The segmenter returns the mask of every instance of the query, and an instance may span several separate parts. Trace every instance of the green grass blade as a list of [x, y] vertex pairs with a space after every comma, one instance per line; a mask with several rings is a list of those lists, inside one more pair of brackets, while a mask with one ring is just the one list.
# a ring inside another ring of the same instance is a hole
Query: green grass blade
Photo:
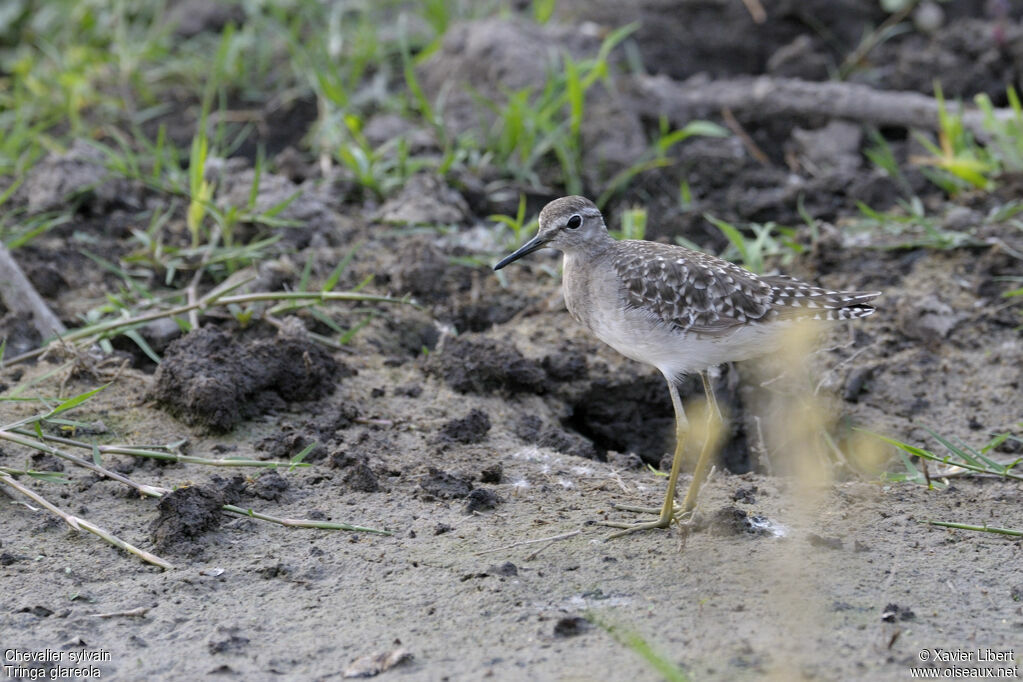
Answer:
[[749, 263], [750, 257], [747, 241], [740, 231], [728, 222], [717, 218], [705, 212], [703, 217], [710, 222], [721, 231], [724, 236], [735, 246], [739, 253], [743, 263]]
[[71, 409], [85, 402], [95, 395], [106, 389], [110, 384], [108, 383], [90, 391], [74, 396], [61, 403], [47, 414], [48, 418]]
[[924, 522], [930, 525], [950, 528], [1000, 534], [1017, 537], [1023, 537], [1023, 530], [989, 526], [985, 524], [980, 526], [953, 522], [933, 521], [929, 520]]
[[307, 456], [318, 446], [318, 442], [314, 441], [304, 448], [289, 461], [289, 472], [300, 465]]
[[586, 616], [588, 620], [606, 632], [617, 642], [635, 653], [668, 682], [690, 682], [688, 675], [674, 663], [660, 654], [644, 639], [636, 632], [604, 622], [604, 621], [591, 613]]
[[353, 260], [359, 249], [363, 246], [364, 242], [360, 242], [353, 246], [337, 265], [328, 277], [324, 284], [322, 291], [331, 291], [336, 287], [341, 276]]

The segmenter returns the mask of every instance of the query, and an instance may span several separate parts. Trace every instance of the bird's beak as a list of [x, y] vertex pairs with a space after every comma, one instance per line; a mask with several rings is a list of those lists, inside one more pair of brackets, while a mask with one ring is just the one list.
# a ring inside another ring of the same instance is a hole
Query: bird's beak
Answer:
[[494, 270], [500, 270], [510, 263], [519, 259], [524, 256], [529, 254], [544, 247], [549, 240], [538, 233], [537, 235], [514, 252], [503, 259], [494, 266]]

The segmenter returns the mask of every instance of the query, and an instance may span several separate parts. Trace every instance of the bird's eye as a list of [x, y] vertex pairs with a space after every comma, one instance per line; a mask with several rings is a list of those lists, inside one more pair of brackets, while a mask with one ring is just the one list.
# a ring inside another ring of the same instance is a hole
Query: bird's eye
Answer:
[[582, 222], [581, 216], [577, 214], [573, 214], [566, 223], [566, 227], [570, 229], [576, 229], [581, 226]]

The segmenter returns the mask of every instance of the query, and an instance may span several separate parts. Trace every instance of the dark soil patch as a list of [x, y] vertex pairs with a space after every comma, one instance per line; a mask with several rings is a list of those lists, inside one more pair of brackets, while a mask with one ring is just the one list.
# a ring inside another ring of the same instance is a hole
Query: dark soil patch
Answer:
[[476, 488], [469, 492], [464, 510], [467, 514], [494, 509], [500, 501], [499, 496], [491, 490], [484, 488]]
[[425, 495], [437, 499], [466, 498], [474, 488], [468, 480], [436, 468], [430, 466], [427, 477], [420, 481], [420, 488]]
[[675, 418], [666, 384], [660, 376], [648, 375], [620, 380], [601, 378], [595, 379], [589, 388], [573, 406], [573, 412], [565, 424], [591, 440], [601, 456], [606, 456], [607, 451], [634, 452], [654, 466], [660, 465], [661, 455], [673, 449]]
[[490, 419], [486, 412], [474, 408], [464, 417], [451, 420], [445, 423], [441, 428], [441, 438], [448, 441], [466, 444], [477, 443], [485, 438], [491, 427]]
[[271, 469], [262, 473], [245, 488], [247, 493], [268, 501], [277, 501], [289, 489], [290, 485], [287, 479], [282, 476], [275, 470]]
[[702, 522], [697, 524], [699, 528], [706, 528], [712, 534], [721, 536], [746, 535], [760, 536], [769, 534], [767, 521], [763, 517], [750, 514], [745, 511], [729, 504], [718, 509]]
[[8, 312], [0, 318], [0, 327], [3, 331], [3, 337], [6, 341], [5, 355], [14, 356], [37, 348], [42, 339], [33, 322], [33, 315], [28, 312]]
[[398, 293], [411, 295], [420, 302], [433, 303], [446, 300], [455, 292], [467, 290], [471, 285], [471, 268], [451, 263], [448, 255], [442, 252], [439, 247], [427, 240], [420, 238], [414, 238], [403, 241], [398, 251], [395, 270], [392, 275], [392, 284]]
[[440, 377], [454, 389], [462, 393], [476, 393], [487, 394], [502, 389], [511, 393], [543, 393], [546, 389], [546, 374], [537, 362], [527, 359], [513, 345], [496, 339], [460, 337], [448, 340], [441, 352], [432, 354], [426, 364], [425, 371]]
[[343, 482], [351, 490], [359, 492], [376, 492], [380, 490], [379, 478], [368, 462], [368, 456], [360, 450], [352, 452], [344, 450], [337, 450], [330, 455], [327, 463], [330, 467], [344, 470]]
[[227, 481], [215, 477], [210, 486], [187, 486], [164, 495], [157, 504], [158, 516], [151, 524], [150, 531], [152, 539], [158, 551], [163, 552], [179, 551], [184, 546], [189, 548], [202, 535], [217, 528], [225, 517], [221, 506], [231, 503], [238, 497], [244, 486], [244, 479], [239, 476]]
[[545, 424], [541, 418], [532, 414], [525, 414], [520, 417], [515, 427], [515, 434], [525, 442], [552, 449], [559, 452], [589, 459], [605, 459], [607, 452], [606, 448], [602, 451], [595, 446], [593, 441], [570, 429], [561, 428], [552, 424]]
[[320, 345], [306, 339], [285, 337], [247, 342], [236, 340], [213, 326], [196, 330], [171, 344], [156, 374], [149, 396], [170, 413], [188, 424], [219, 432], [228, 431], [243, 419], [285, 406], [286, 401], [315, 400], [332, 391], [341, 377], [351, 374], [351, 370], [331, 357]]

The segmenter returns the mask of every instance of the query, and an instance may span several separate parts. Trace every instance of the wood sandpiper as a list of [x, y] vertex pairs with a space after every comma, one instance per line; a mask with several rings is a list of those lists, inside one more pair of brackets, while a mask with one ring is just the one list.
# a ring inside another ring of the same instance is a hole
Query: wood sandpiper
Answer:
[[875, 310], [869, 302], [881, 293], [827, 290], [783, 275], [759, 276], [726, 260], [678, 246], [639, 240], [617, 240], [610, 236], [598, 207], [582, 196], [567, 196], [551, 202], [541, 211], [537, 235], [494, 266], [495, 271], [542, 247], [563, 251], [563, 292], [568, 311], [575, 320], [589, 329], [595, 336], [625, 356], [656, 367], [666, 378], [676, 417], [676, 445], [663, 506], [653, 509], [616, 505], [618, 509], [659, 514], [655, 521], [630, 524], [605, 522], [621, 529], [608, 539], [640, 530], [664, 528], [695, 510], [699, 489], [709, 472], [713, 439], [705, 437], [689, 489], [680, 507], [674, 501], [689, 425], [675, 384], [688, 373], [699, 372], [710, 408], [709, 414], [721, 418], [706, 370], [723, 363], [748, 359], [777, 350], [784, 341], [781, 331], [799, 319], [832, 321], [862, 318]]

